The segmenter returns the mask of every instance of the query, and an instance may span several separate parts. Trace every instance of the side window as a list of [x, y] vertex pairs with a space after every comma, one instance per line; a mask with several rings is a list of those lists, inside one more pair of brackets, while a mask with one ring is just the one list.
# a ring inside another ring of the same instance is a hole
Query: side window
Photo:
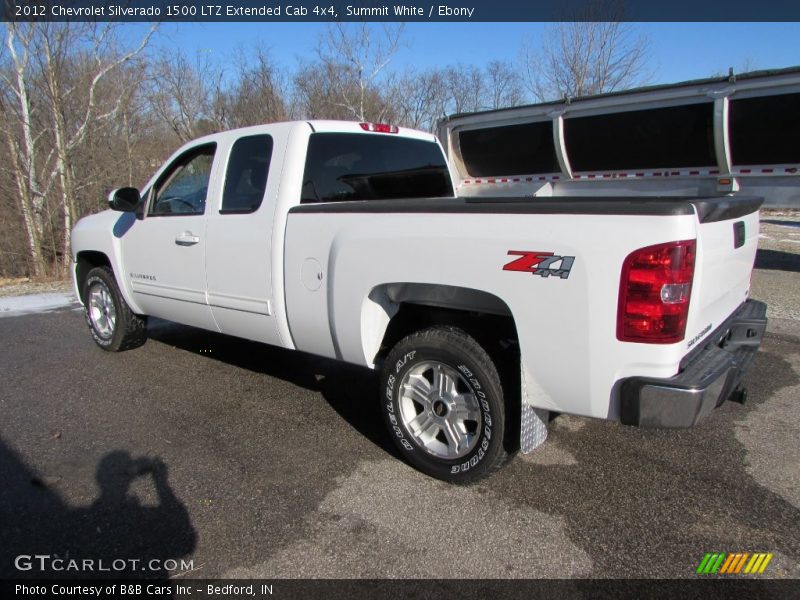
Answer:
[[178, 158], [162, 176], [156, 184], [152, 195], [149, 215], [155, 216], [176, 215], [200, 215], [204, 213], [207, 193], [216, 144], [212, 144], [193, 149]]
[[261, 205], [265, 192], [273, 145], [272, 137], [268, 135], [256, 135], [241, 138], [234, 143], [230, 152], [220, 214], [238, 214], [255, 212]]

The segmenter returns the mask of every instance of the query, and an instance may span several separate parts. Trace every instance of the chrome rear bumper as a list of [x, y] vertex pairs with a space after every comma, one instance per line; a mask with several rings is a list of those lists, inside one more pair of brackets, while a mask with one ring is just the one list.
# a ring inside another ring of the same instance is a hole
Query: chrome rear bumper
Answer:
[[704, 346], [688, 355], [678, 374], [666, 379], [639, 377], [629, 378], [623, 381], [621, 387], [621, 421], [625, 424], [646, 427], [682, 428], [692, 426], [726, 400], [736, 389], [758, 350], [766, 329], [766, 303], [749, 299], [721, 326], [708, 338]]

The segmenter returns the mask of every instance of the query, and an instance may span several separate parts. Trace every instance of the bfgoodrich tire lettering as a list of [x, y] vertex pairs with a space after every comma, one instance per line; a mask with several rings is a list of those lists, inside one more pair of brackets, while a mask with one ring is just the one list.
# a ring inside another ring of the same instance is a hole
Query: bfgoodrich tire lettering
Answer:
[[469, 483], [484, 477], [496, 470], [507, 457], [503, 445], [505, 422], [503, 391], [498, 372], [485, 350], [471, 337], [459, 329], [446, 327], [434, 327], [410, 335], [399, 342], [388, 355], [383, 368], [381, 380], [381, 399], [382, 411], [392, 439], [408, 462], [424, 473], [454, 483]]
[[98, 346], [108, 351], [123, 351], [141, 346], [147, 339], [146, 318], [135, 314], [127, 304], [121, 294], [114, 275], [109, 267], [96, 267], [89, 272], [83, 284], [84, 313], [91, 335]]

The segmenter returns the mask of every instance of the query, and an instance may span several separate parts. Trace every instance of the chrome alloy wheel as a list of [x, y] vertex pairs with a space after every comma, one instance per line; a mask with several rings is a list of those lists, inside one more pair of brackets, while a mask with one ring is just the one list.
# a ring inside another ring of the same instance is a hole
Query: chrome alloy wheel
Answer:
[[472, 451], [477, 443], [482, 425], [482, 415], [478, 399], [469, 383], [456, 369], [437, 361], [427, 361], [415, 366], [406, 373], [399, 388], [399, 405], [402, 422], [416, 443], [427, 452], [440, 459], [455, 459], [463, 457]]
[[116, 309], [113, 298], [110, 291], [104, 283], [95, 283], [90, 288], [88, 298], [88, 316], [94, 329], [98, 336], [105, 340], [109, 339], [114, 335], [116, 320]]

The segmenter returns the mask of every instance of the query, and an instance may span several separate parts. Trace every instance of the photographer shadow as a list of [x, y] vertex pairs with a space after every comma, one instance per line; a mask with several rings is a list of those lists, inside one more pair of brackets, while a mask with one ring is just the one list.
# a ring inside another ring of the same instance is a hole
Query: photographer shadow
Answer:
[[[180, 559], [192, 555], [197, 537], [186, 508], [169, 486], [166, 465], [159, 459], [133, 459], [127, 451], [113, 451], [103, 457], [96, 470], [96, 480], [100, 490], [100, 496], [88, 507], [70, 508], [48, 478], [41, 478], [31, 472], [13, 451], [0, 441], [0, 477], [7, 483], [0, 491], [0, 525], [4, 532], [4, 542], [0, 551], [0, 579], [71, 579], [165, 579], [180, 572], [186, 563]], [[142, 476], [152, 481], [155, 503], [143, 504], [130, 488]]]

